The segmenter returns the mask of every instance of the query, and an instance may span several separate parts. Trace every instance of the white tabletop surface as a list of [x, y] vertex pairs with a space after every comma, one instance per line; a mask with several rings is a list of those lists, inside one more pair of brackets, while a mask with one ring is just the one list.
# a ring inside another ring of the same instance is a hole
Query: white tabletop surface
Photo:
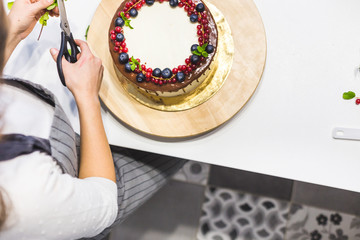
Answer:
[[[344, 189], [360, 192], [360, 141], [336, 140], [332, 138], [332, 128], [337, 127], [348, 127], [360, 129], [360, 106], [355, 105], [354, 100], [346, 101], [342, 99], [342, 92], [352, 90], [360, 96], [360, 77], [355, 73], [360, 64], [360, 1], [356, 0], [271, 0], [254, 0], [262, 17], [267, 37], [267, 59], [264, 73], [256, 92], [247, 104], [232, 120], [212, 132], [195, 138], [178, 140], [160, 139], [139, 134], [115, 119], [110, 113], [103, 109], [103, 119], [110, 144], [195, 160], [208, 163]], [[70, 92], [60, 84], [57, 74], [56, 66], [49, 54], [48, 49], [60, 46], [60, 31], [58, 19], [50, 19], [39, 42], [36, 39], [40, 29], [39, 24], [28, 39], [21, 43], [14, 53], [5, 69], [6, 74], [32, 80], [42, 84], [54, 92], [60, 100], [74, 127], [78, 132], [79, 128], [76, 106]], [[100, 0], [67, 0], [66, 5], [71, 29], [75, 37], [82, 39]]]

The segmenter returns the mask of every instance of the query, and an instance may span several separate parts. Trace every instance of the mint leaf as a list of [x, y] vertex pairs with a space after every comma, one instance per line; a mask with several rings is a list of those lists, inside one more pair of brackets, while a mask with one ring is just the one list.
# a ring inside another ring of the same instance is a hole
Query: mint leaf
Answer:
[[208, 44], [209, 43], [206, 43], [201, 47], [205, 50]]
[[56, 1], [48, 7], [46, 8], [49, 12], [50, 11], [56, 7], [58, 5]]
[[129, 27], [130, 29], [134, 29], [133, 28], [130, 24], [130, 20], [126, 20], [125, 22], [125, 26]]
[[192, 51], [192, 53], [196, 55], [201, 56], [203, 54], [199, 53], [196, 49], [196, 51]]
[[9, 2], [7, 3], [7, 7], [10, 11], [12, 7], [14, 3], [15, 2]]
[[45, 12], [45, 13], [39, 20], [40, 24], [44, 26], [47, 26], [47, 21], [49, 18], [49, 12]]
[[198, 46], [197, 49], [198, 52], [201, 53], [205, 50], [200, 46]]
[[343, 95], [343, 99], [348, 100], [349, 100], [355, 97], [356, 95], [354, 92], [350, 91], [346, 92], [344, 92]]
[[134, 64], [129, 63], [131, 64], [131, 70], [134, 71], [136, 67], [136, 65]]
[[203, 57], [208, 57], [208, 53], [205, 51], [203, 51], [202, 54]]

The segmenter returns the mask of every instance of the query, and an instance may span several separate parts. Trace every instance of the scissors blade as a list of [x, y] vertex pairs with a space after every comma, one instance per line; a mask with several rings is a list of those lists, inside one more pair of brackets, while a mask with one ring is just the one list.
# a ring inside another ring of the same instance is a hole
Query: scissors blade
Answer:
[[71, 30], [70, 32], [70, 27], [68, 22], [67, 17], [65, 6], [64, 0], [59, 0], [57, 1], [59, 10], [61, 23], [60, 24], [61, 29], [64, 31], [67, 36], [70, 36]]

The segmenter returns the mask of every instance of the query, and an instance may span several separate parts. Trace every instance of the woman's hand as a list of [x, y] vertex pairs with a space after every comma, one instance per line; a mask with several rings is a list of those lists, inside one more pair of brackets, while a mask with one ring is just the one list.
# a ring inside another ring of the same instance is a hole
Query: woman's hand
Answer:
[[[101, 60], [93, 55], [90, 50], [86, 42], [79, 40], [75, 40], [76, 44], [81, 48], [81, 52], [78, 56], [78, 61], [75, 63], [71, 63], [67, 62], [64, 57], [62, 60], [63, 71], [66, 83], [67, 86], [74, 96], [78, 106], [83, 104], [92, 103], [94, 100], [98, 102], [98, 95], [102, 79], [103, 73], [104, 68], [103, 68]], [[59, 51], [57, 49], [51, 48], [50, 53], [56, 62]]]
[[[9, 22], [9, 36], [15, 38], [15, 40], [20, 41], [26, 38], [30, 34], [38, 20], [45, 14], [46, 8], [50, 6], [55, 0], [16, 0], [13, 5], [8, 16]], [[59, 16], [58, 6], [49, 12], [50, 16]]]
[[[6, 42], [5, 54], [4, 61], [5, 64], [9, 58], [14, 50], [21, 40], [25, 39], [29, 35], [33, 29], [35, 25], [42, 15], [46, 12], [46, 8], [52, 4], [55, 0], [15, 0], [7, 19], [8, 24], [7, 25], [8, 36]], [[58, 7], [56, 7], [49, 12], [50, 16], [59, 16], [59, 12]]]

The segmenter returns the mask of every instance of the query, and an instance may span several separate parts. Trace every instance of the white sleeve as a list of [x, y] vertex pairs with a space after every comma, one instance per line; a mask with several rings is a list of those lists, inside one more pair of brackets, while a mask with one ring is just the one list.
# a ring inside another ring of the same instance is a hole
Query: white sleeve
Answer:
[[[9, 196], [14, 214], [12, 222], [14, 227], [10, 227], [11, 232], [22, 232], [21, 236], [27, 236], [27, 239], [75, 239], [83, 237], [91, 237], [98, 234], [113, 223], [117, 214], [117, 185], [112, 181], [104, 178], [94, 177], [83, 179], [74, 178], [67, 174], [62, 174], [59, 168], [51, 157], [44, 154], [36, 153], [16, 158], [8, 162], [8, 164], [16, 164], [16, 166], [6, 170], [14, 169], [13, 176], [17, 176], [12, 179], [8, 179], [5, 189]], [[8, 239], [20, 239], [10, 234]], [[3, 166], [0, 165], [0, 174], [2, 174]]]

